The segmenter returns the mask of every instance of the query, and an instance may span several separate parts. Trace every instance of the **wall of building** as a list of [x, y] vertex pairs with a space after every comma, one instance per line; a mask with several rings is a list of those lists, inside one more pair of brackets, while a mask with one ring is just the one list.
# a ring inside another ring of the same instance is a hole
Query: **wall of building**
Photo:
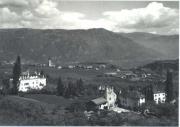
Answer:
[[166, 99], [166, 94], [162, 92], [163, 93], [154, 93], [154, 100], [156, 104], [163, 103], [165, 103]]
[[101, 104], [99, 107], [99, 109], [103, 109], [102, 110], [107, 108], [107, 110], [108, 108], [109, 110], [108, 105], [106, 102], [105, 104]]
[[117, 105], [115, 105], [117, 97], [116, 93], [114, 91], [113, 87], [111, 88], [112, 87], [107, 87], [106, 90], [105, 97], [107, 101], [108, 109], [115, 107]]
[[145, 103], [145, 98], [143, 97], [141, 98], [140, 98], [138, 102], [138, 106], [143, 106], [141, 105]]
[[19, 90], [19, 91], [26, 92], [31, 89], [41, 90], [42, 88], [46, 86], [46, 78], [45, 78], [35, 77], [37, 78], [32, 78], [20, 79]]

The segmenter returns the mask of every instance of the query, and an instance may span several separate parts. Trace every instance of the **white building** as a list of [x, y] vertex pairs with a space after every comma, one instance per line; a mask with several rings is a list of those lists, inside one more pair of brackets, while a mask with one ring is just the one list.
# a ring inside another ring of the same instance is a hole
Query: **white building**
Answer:
[[113, 76], [117, 75], [117, 72], [108, 72], [104, 73], [106, 76]]
[[[36, 73], [32, 75], [29, 74], [29, 72], [26, 74], [24, 74], [20, 76], [19, 83], [18, 91], [26, 92], [30, 90], [40, 90], [46, 86], [46, 79], [43, 75], [42, 77], [41, 75]], [[10, 79], [11, 84], [12, 83], [12, 79]]]
[[159, 91], [158, 91], [153, 94], [155, 103], [157, 104], [161, 103], [165, 103], [166, 99], [166, 95], [165, 92]]
[[115, 92], [114, 91], [113, 87], [106, 87], [105, 94], [103, 97], [101, 97], [94, 99], [87, 103], [87, 105], [89, 109], [89, 110], [102, 109], [106, 109], [110, 110], [116, 107], [116, 102], [117, 96]]
[[114, 107], [116, 107], [116, 103], [115, 105], [117, 97], [117, 96], [115, 92], [114, 93], [114, 88], [112, 87], [107, 87], [106, 90], [105, 95], [105, 99], [106, 97], [108, 109], [110, 109]]
[[143, 97], [140, 97], [139, 101], [138, 99], [138, 106], [143, 106], [141, 105], [145, 103], [145, 97], [141, 96]]
[[156, 104], [165, 103], [166, 99], [166, 93], [165, 93], [163, 85], [159, 84], [153, 87], [153, 97]]
[[55, 66], [50, 58], [48, 60], [48, 66], [51, 67], [55, 67]]
[[71, 69], [75, 68], [75, 65], [68, 65], [68, 68]]

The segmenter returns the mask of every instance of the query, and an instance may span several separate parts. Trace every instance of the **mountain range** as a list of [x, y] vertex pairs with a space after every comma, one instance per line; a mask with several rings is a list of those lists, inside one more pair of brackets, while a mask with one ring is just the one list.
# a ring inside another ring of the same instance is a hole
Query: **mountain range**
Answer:
[[21, 55], [22, 61], [31, 62], [36, 62], [43, 63], [47, 62], [48, 58], [51, 58], [53, 62], [61, 64], [77, 62], [108, 62], [119, 65], [124, 66], [135, 66], [140, 64], [147, 63], [154, 60], [161, 59], [171, 59], [178, 58], [178, 54], [179, 48], [178, 46], [179, 42], [178, 35], [171, 35], [167, 36], [163, 35], [158, 35], [146, 33], [117, 33], [106, 30], [101, 28], [99, 29], [77, 30], [50, 29], [44, 30], [36, 29], [0, 29], [0, 60], [10, 60], [15, 59], [17, 55]]
[[154, 50], [159, 52], [164, 55], [165, 58], [168, 59], [175, 59], [179, 57], [179, 35], [160, 35], [147, 33], [135, 32], [134, 33], [130, 33], [126, 34], [122, 33], [120, 34], [131, 39], [139, 44], [140, 44], [146, 47]]

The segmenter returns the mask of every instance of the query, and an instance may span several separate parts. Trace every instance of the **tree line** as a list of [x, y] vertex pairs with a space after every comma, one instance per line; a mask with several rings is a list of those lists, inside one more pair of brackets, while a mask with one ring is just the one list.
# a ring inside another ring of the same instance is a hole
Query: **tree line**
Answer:
[[83, 79], [80, 79], [75, 82], [69, 81], [67, 84], [63, 83], [61, 77], [59, 77], [57, 85], [57, 94], [58, 96], [62, 96], [68, 98], [74, 96], [79, 96], [83, 94], [84, 90], [84, 84], [82, 80]]

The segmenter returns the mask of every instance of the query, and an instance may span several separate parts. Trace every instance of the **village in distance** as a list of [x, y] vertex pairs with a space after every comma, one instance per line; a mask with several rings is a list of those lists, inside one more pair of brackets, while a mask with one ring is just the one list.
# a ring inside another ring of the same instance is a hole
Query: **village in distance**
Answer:
[[178, 74], [178, 60], [163, 60], [155, 61], [145, 65], [129, 69], [125, 69], [116, 65], [105, 63], [95, 62], [73, 63], [75, 64], [62, 65], [54, 64], [50, 57], [47, 61], [47, 63], [41, 64], [25, 64], [21, 62], [21, 57], [17, 55], [17, 59], [12, 62], [4, 61], [0, 63], [0, 73], [1, 79], [0, 90], [1, 94], [0, 101], [0, 125], [52, 125], [69, 126], [67, 125], [75, 126], [79, 125], [88, 126], [130, 126], [143, 126], [147, 125], [154, 126], [174, 126], [178, 125]]

